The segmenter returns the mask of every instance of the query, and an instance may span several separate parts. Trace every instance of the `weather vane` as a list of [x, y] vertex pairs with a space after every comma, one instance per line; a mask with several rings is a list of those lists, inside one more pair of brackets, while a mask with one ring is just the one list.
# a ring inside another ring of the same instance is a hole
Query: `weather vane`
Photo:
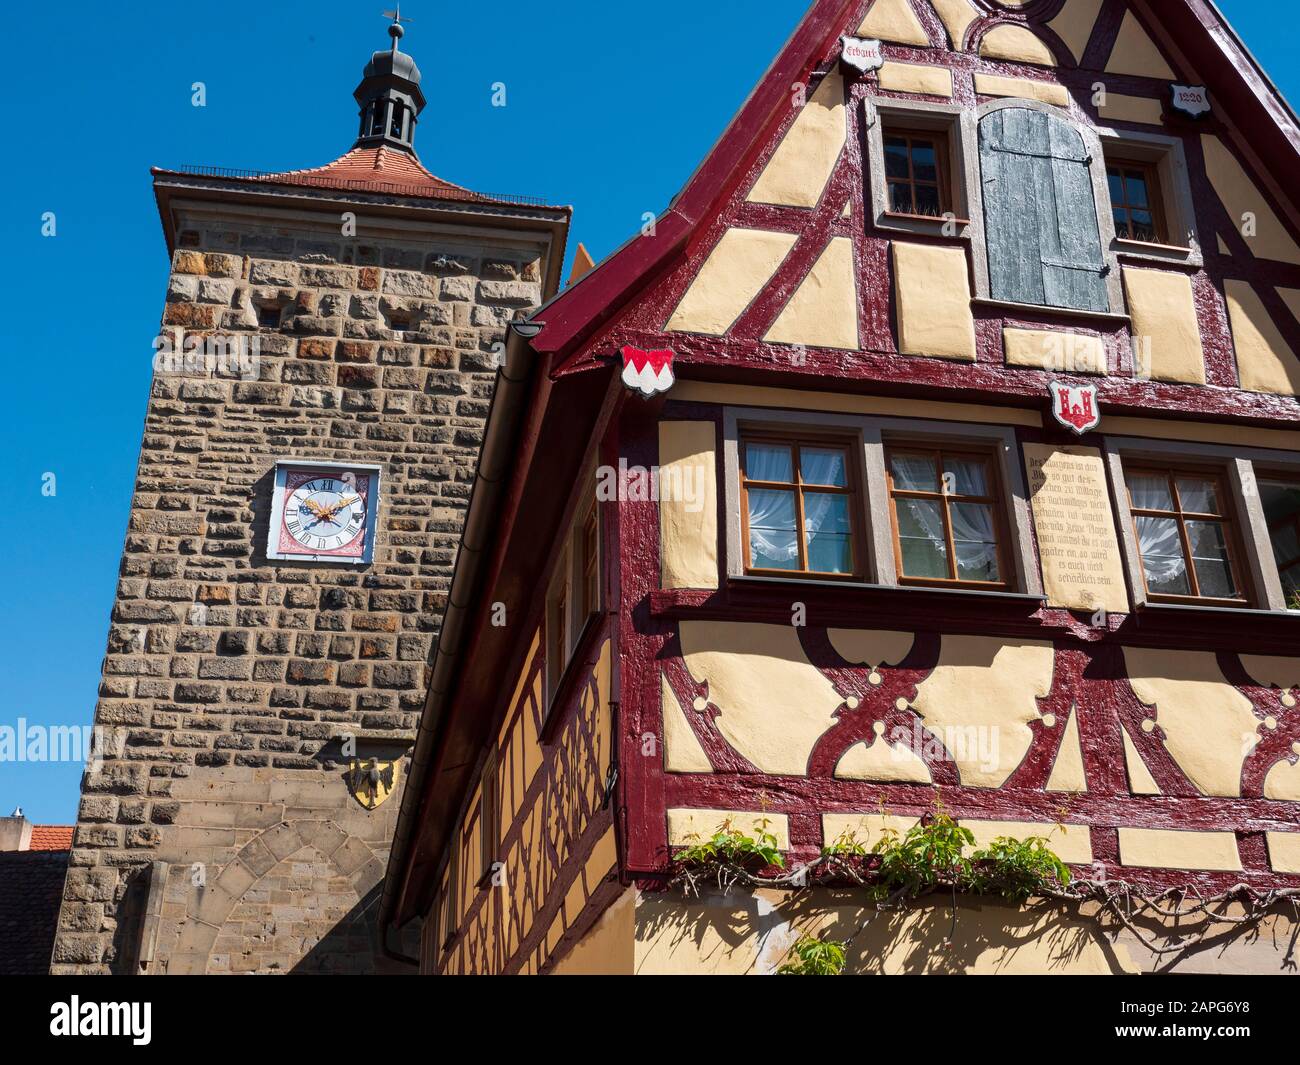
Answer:
[[382, 17], [392, 20], [394, 25], [399, 25], [404, 22], [409, 23], [413, 21], [411, 18], [403, 18], [400, 13], [400, 3], [393, 11], [384, 11]]
[[392, 21], [388, 31], [392, 41], [392, 50], [395, 57], [398, 51], [398, 43], [404, 34], [402, 23], [410, 23], [414, 20], [407, 18], [403, 18], [400, 13], [400, 3], [394, 10], [383, 12], [383, 17]]

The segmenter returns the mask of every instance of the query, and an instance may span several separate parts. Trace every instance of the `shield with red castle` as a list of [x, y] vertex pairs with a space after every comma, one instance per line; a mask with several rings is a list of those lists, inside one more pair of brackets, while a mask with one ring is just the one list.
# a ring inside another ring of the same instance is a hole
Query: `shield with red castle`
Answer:
[[1100, 420], [1100, 410], [1096, 385], [1075, 386], [1054, 381], [1048, 388], [1052, 397], [1052, 409], [1055, 420], [1080, 435], [1098, 427]]
[[626, 345], [622, 350], [623, 364], [622, 380], [627, 387], [648, 397], [667, 391], [675, 382], [673, 367], [674, 352], [668, 349], [649, 351]]

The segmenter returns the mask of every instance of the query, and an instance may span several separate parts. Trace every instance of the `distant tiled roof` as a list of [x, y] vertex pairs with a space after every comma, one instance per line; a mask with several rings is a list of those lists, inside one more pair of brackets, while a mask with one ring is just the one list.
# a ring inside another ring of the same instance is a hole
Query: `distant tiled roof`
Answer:
[[187, 175], [217, 177], [249, 183], [308, 186], [345, 191], [364, 192], [489, 204], [548, 206], [534, 197], [493, 195], [478, 193], [435, 176], [407, 152], [380, 145], [354, 148], [329, 164], [314, 168], [271, 173], [210, 167], [187, 167], [176, 170], [154, 168], [154, 174]]
[[29, 850], [34, 851], [67, 851], [71, 849], [73, 834], [73, 826], [49, 826], [33, 825]]
[[[0, 975], [44, 975], [48, 973], [69, 854], [69, 850], [0, 851]], [[71, 829], [55, 829], [69, 833]]]

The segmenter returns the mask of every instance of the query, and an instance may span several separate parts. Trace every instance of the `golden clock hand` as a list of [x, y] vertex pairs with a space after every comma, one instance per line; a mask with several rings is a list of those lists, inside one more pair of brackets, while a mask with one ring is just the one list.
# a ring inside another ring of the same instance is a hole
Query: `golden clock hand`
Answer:
[[360, 495], [351, 500], [339, 500], [325, 511], [327, 520], [332, 520], [333, 516], [341, 509], [351, 506], [360, 501]]

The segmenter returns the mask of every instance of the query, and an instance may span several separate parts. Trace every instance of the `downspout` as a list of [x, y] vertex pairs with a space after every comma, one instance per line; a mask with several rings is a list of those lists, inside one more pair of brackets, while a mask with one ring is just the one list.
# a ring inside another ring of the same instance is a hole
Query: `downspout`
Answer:
[[432, 674], [390, 854], [378, 919], [380, 951], [385, 958], [407, 965], [419, 963], [388, 946], [388, 932], [397, 899], [399, 879], [404, 885], [410, 842], [416, 831], [424, 780], [430, 768], [446, 702], [453, 689], [459, 669], [467, 626], [473, 615], [474, 593], [483, 567], [500, 498], [517, 455], [514, 444], [520, 414], [527, 401], [535, 358], [528, 341], [540, 332], [543, 322], [512, 322], [508, 330], [504, 363], [500, 370], [488, 418], [465, 524], [462, 530], [452, 584], [432, 666]]

